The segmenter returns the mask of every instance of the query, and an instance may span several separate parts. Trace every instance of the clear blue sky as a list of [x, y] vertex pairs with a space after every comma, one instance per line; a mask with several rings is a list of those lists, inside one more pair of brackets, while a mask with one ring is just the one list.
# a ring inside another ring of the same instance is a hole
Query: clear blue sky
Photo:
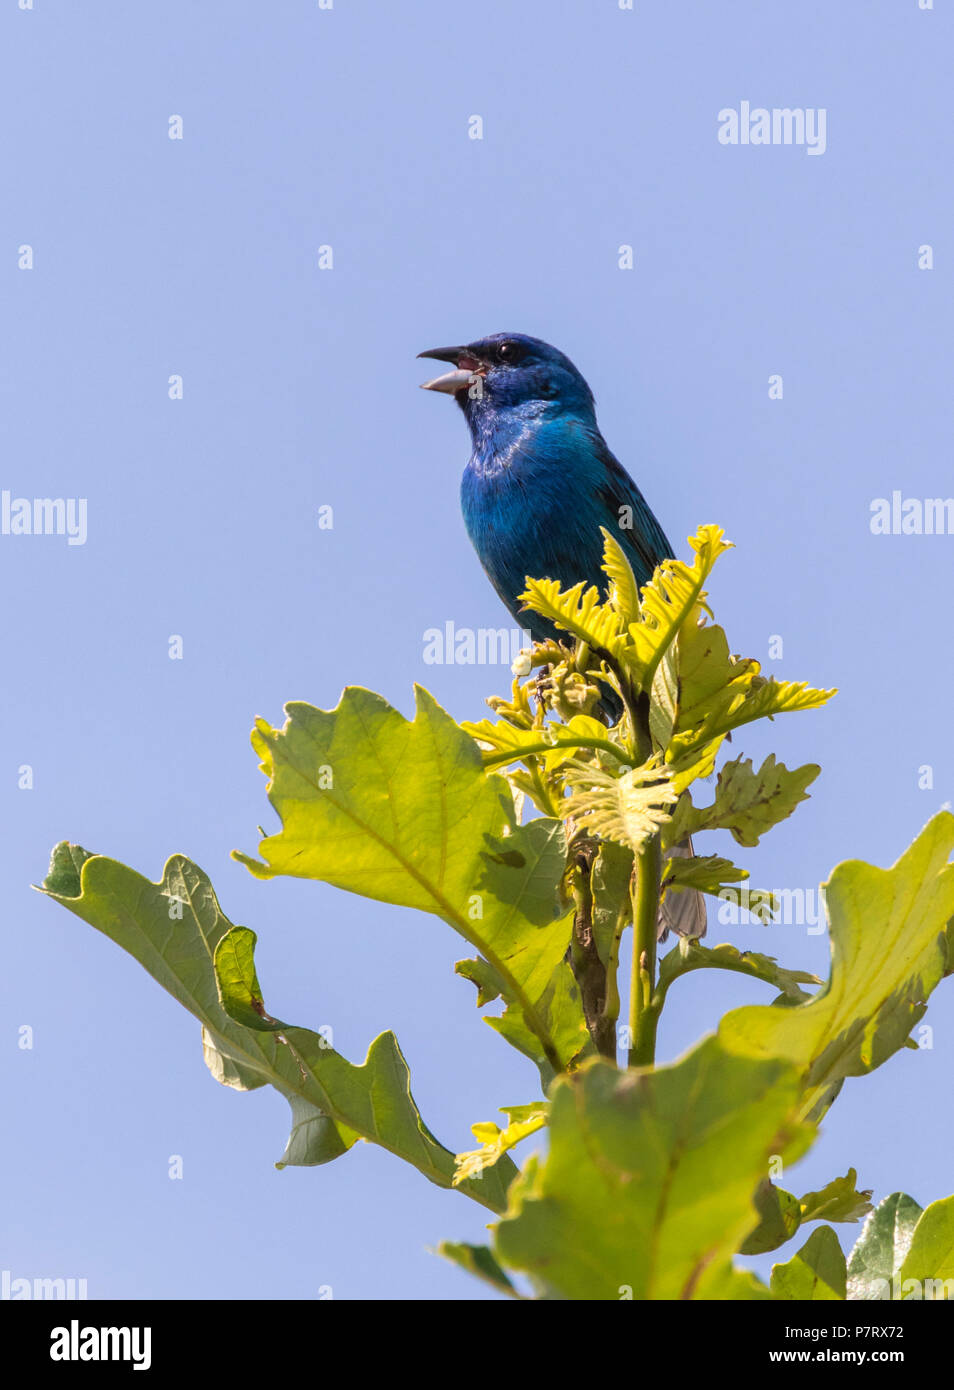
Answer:
[[[195, 1022], [110, 942], [32, 891], [55, 841], [68, 837], [157, 878], [169, 853], [185, 851], [210, 873], [228, 916], [260, 931], [259, 970], [270, 1009], [302, 1025], [332, 1024], [337, 1048], [356, 1062], [384, 1027], [397, 1031], [425, 1120], [451, 1148], [469, 1148], [469, 1124], [536, 1095], [533, 1070], [478, 1020], [472, 987], [452, 973], [467, 948], [441, 922], [302, 882], [258, 883], [227, 857], [270, 814], [247, 734], [255, 714], [277, 721], [288, 698], [332, 706], [346, 682], [370, 685], [407, 712], [418, 679], [459, 718], [480, 718], [483, 695], [508, 688], [507, 669], [424, 665], [424, 629], [508, 623], [467, 542], [457, 501], [468, 439], [453, 403], [420, 391], [419, 349], [502, 330], [528, 331], [563, 347], [592, 383], [604, 432], [678, 544], [702, 521], [720, 522], [739, 547], [720, 563], [711, 597], [735, 650], [766, 660], [773, 633], [785, 641], [772, 673], [842, 690], [826, 711], [782, 719], [742, 740], [738, 751], [824, 765], [811, 800], [747, 859], [755, 885], [811, 887], [847, 856], [890, 864], [954, 789], [950, 728], [952, 536], [872, 536], [872, 498], [946, 496], [952, 485], [950, 6], [922, 12], [915, 0], [801, 0], [778, 4], [593, 0], [487, 0], [482, 4], [218, 0], [36, 0], [32, 12], [5, 0], [0, 19], [5, 158], [1, 207], [3, 488], [16, 495], [88, 499], [88, 541], [0, 535], [5, 660], [2, 776], [2, 1266], [21, 1276], [86, 1276], [91, 1296], [315, 1298], [479, 1298], [482, 1290], [426, 1251], [441, 1238], [479, 1239], [486, 1214], [366, 1144], [325, 1169], [276, 1172], [288, 1111], [275, 1092], [229, 1093], [207, 1075]], [[871, 1079], [850, 1082], [789, 1185], [807, 1191], [854, 1165], [879, 1197], [904, 1186], [923, 1204], [954, 1191], [950, 1066], [954, 985], [931, 1004], [934, 1050], [899, 1055]], [[827, 110], [827, 150], [720, 145], [717, 113], [742, 103]], [[660, 1044], [672, 1058], [760, 986], [698, 974], [679, 984]], [[825, 973], [828, 941], [799, 927], [713, 927], [710, 934]], [[618, 269], [619, 245], [635, 247], [635, 269]], [[935, 269], [916, 268], [921, 245], [934, 246]], [[183, 636], [184, 660], [168, 660], [169, 635]], [[33, 1051], [16, 1047], [20, 1024], [34, 1028]], [[318, 246], [333, 246], [334, 269], [318, 270]], [[34, 767], [34, 790], [18, 790], [20, 765]], [[168, 1180], [169, 1155], [182, 1155], [184, 1179]], [[318, 508], [329, 503], [335, 529], [318, 530]], [[770, 375], [782, 374], [784, 399], [769, 400]], [[170, 375], [182, 374], [183, 400], [168, 399]], [[470, 116], [483, 117], [484, 140], [468, 139]]]

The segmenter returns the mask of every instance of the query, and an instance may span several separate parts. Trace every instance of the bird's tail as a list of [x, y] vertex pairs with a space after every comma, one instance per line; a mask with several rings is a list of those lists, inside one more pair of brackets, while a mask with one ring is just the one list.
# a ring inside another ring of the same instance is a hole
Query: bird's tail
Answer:
[[[697, 939], [705, 937], [707, 926], [707, 916], [705, 900], [702, 894], [696, 890], [685, 890], [678, 892], [667, 892], [660, 905], [657, 920], [658, 941], [665, 941], [671, 929], [681, 936]], [[667, 857], [691, 857], [694, 851], [689, 838], [667, 851]]]

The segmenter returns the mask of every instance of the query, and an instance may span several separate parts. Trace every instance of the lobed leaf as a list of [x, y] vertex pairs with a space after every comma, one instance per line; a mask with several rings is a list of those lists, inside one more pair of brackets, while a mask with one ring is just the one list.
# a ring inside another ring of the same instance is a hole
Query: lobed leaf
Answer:
[[454, 1184], [478, 1176], [526, 1138], [543, 1128], [547, 1122], [548, 1106], [546, 1102], [539, 1101], [526, 1105], [500, 1108], [508, 1115], [509, 1122], [503, 1131], [493, 1122], [482, 1122], [472, 1126], [472, 1132], [481, 1145], [478, 1149], [457, 1155], [457, 1170]]
[[740, 757], [723, 765], [718, 775], [714, 800], [710, 806], [694, 807], [686, 792], [666, 833], [667, 843], [677, 843], [683, 838], [704, 830], [729, 829], [739, 845], [757, 847], [761, 835], [792, 814], [797, 805], [809, 797], [805, 789], [820, 773], [820, 766], [809, 764], [791, 771], [769, 754], [757, 773], [750, 759]]
[[752, 1276], [733, 1269], [730, 1257], [755, 1220], [752, 1195], [772, 1153], [797, 1158], [812, 1140], [813, 1128], [789, 1123], [799, 1087], [797, 1073], [784, 1062], [760, 1062], [730, 1055], [711, 1037], [673, 1066], [622, 1073], [600, 1058], [589, 1061], [572, 1076], [558, 1079], [551, 1091], [550, 1148], [545, 1162], [530, 1158], [511, 1187], [508, 1212], [495, 1228], [495, 1252], [502, 1265], [529, 1273], [544, 1297], [583, 1300], [749, 1298], [766, 1296]]
[[[216, 1079], [245, 1090], [271, 1083], [292, 1107], [292, 1131], [281, 1164], [323, 1164], [344, 1152], [360, 1137], [381, 1145], [408, 1161], [439, 1187], [451, 1188], [455, 1173], [455, 1155], [440, 1144], [424, 1124], [411, 1095], [408, 1068], [394, 1036], [384, 1032], [371, 1045], [364, 1065], [354, 1066], [329, 1047], [323, 1037], [304, 1029], [290, 1028], [265, 1014], [252, 958], [253, 933], [234, 926], [222, 912], [209, 879], [193, 862], [178, 854], [168, 861], [161, 880], [154, 884], [121, 863], [63, 843], [54, 849], [50, 872], [41, 890], [121, 946], [202, 1024], [206, 1055]], [[502, 1210], [507, 1183], [515, 1171], [508, 1158], [478, 1181], [463, 1185], [461, 1189], [490, 1210]], [[221, 968], [218, 981], [213, 963], [217, 952]]]
[[[556, 1053], [569, 1066], [591, 1050], [591, 1040], [584, 1017], [579, 987], [567, 960], [561, 960], [556, 967], [550, 981], [537, 1002], [535, 1008]], [[501, 996], [507, 1005], [502, 1015], [485, 1016], [484, 1021], [512, 1046], [530, 1059], [539, 1069], [542, 1088], [546, 1091], [557, 1072], [541, 1046], [540, 1038], [529, 1028], [523, 1011], [509, 995], [506, 983], [483, 959], [457, 962], [455, 971], [475, 984], [478, 990], [477, 1006], [481, 1007]]]
[[839, 1222], [856, 1222], [871, 1211], [871, 1190], [859, 1193], [855, 1189], [857, 1173], [852, 1168], [845, 1177], [836, 1179], [817, 1192], [811, 1192], [800, 1199], [764, 1178], [756, 1195], [756, 1206], [761, 1218], [758, 1226], [740, 1247], [741, 1254], [757, 1254], [774, 1249], [786, 1241], [805, 1223], [822, 1219]]
[[617, 539], [604, 527], [600, 527], [604, 542], [602, 568], [609, 581], [609, 601], [618, 613], [624, 625], [636, 620], [639, 614], [640, 604], [639, 587], [625, 551]]
[[234, 856], [260, 877], [283, 875], [318, 879], [366, 896], [433, 913], [457, 930], [497, 972], [551, 1067], [558, 1071], [571, 1060], [559, 1052], [539, 1005], [567, 948], [572, 922], [558, 894], [565, 861], [565, 837], [561, 823], [545, 817], [517, 827], [512, 793], [505, 780], [484, 771], [477, 745], [423, 689], [416, 688], [416, 717], [409, 722], [376, 694], [354, 687], [346, 689], [335, 711], [323, 711], [299, 702], [286, 706], [287, 722], [280, 732], [260, 719], [251, 737], [269, 781], [268, 796], [283, 824], [280, 832], [261, 840], [262, 863], [238, 852]]
[[822, 980], [809, 972], [789, 970], [780, 966], [774, 957], [750, 951], [743, 951], [731, 943], [721, 943], [711, 947], [704, 947], [696, 940], [684, 938], [662, 957], [659, 966], [658, 987], [665, 992], [675, 978], [699, 968], [720, 968], [748, 975], [761, 980], [777, 988], [788, 999], [800, 1002], [814, 997], [800, 987], [804, 984], [821, 984]]
[[[719, 856], [680, 855], [673, 853], [666, 860], [662, 886], [664, 891], [677, 891], [695, 890], [724, 899], [733, 895], [731, 884], [746, 881], [749, 876], [748, 871], [735, 866], [728, 860]], [[768, 890], [744, 889], [747, 910], [767, 924], [777, 909], [777, 903], [773, 894]]]
[[787, 1263], [774, 1265], [771, 1274], [771, 1291], [774, 1299], [805, 1301], [838, 1301], [846, 1298], [846, 1262], [835, 1232], [828, 1226], [822, 1226], [812, 1233], [805, 1245]]
[[752, 1057], [785, 1057], [801, 1069], [803, 1089], [802, 1114], [817, 1116], [829, 1106], [846, 1077], [866, 1074], [906, 1045], [909, 1035], [926, 1010], [927, 998], [948, 969], [947, 925], [954, 916], [954, 866], [947, 863], [954, 845], [954, 816], [944, 811], [933, 818], [893, 868], [885, 870], [854, 860], [837, 865], [824, 889], [831, 930], [832, 968], [827, 986], [814, 1000], [785, 1009], [751, 1005], [728, 1013], [720, 1024], [719, 1035], [728, 1049]]
[[871, 1190], [856, 1191], [857, 1173], [852, 1167], [845, 1176], [833, 1180], [820, 1190], [808, 1193], [800, 1199], [801, 1221], [823, 1220], [841, 1223], [858, 1221], [872, 1210], [870, 1199], [872, 1195]]
[[746, 1255], [755, 1255], [773, 1250], [790, 1239], [801, 1225], [801, 1215], [798, 1199], [784, 1189], [764, 1177], [755, 1191], [755, 1206], [760, 1218], [758, 1224], [748, 1235], [739, 1248], [739, 1253]]
[[669, 808], [677, 799], [667, 775], [667, 769], [659, 767], [655, 759], [639, 767], [628, 769], [616, 776], [603, 772], [600, 768], [573, 760], [564, 765], [565, 777], [574, 794], [561, 805], [561, 814], [577, 823], [583, 823], [591, 834], [603, 836], [635, 852], [669, 817]]
[[685, 627], [695, 627], [706, 610], [704, 585], [717, 559], [733, 546], [724, 540], [722, 528], [705, 524], [688, 541], [695, 554], [692, 566], [674, 559], [667, 559], [657, 567], [650, 582], [643, 588], [638, 620], [628, 626], [628, 641], [623, 658], [638, 687], [648, 692], [652, 688], [656, 672], [662, 660]]
[[496, 769], [529, 757], [542, 756], [548, 770], [558, 766], [579, 749], [595, 749], [620, 762], [627, 762], [626, 752], [608, 737], [605, 725], [587, 715], [576, 715], [566, 723], [549, 723], [529, 729], [517, 728], [505, 721], [495, 722], [487, 719], [477, 722], [464, 722], [459, 726], [481, 744], [488, 745], [481, 754], [484, 769]]
[[621, 615], [612, 604], [602, 601], [598, 588], [583, 581], [564, 591], [558, 582], [550, 579], [535, 579], [528, 576], [526, 580], [526, 590], [518, 596], [524, 606], [542, 616], [590, 647], [597, 653], [615, 651], [624, 630]]

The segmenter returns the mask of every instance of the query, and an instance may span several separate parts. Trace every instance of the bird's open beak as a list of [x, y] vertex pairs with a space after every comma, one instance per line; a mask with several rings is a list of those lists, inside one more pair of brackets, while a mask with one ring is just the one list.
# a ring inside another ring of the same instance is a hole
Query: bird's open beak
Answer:
[[434, 349], [417, 354], [421, 358], [429, 358], [456, 364], [454, 369], [422, 384], [422, 389], [432, 390], [452, 394], [468, 387], [472, 382], [475, 376], [481, 374], [485, 368], [484, 364], [468, 354], [466, 348], [460, 346]]

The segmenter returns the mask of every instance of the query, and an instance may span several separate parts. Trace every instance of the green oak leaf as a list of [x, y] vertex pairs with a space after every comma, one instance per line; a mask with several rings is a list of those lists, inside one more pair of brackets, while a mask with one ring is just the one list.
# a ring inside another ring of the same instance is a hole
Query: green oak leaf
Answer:
[[480, 751], [484, 769], [496, 769], [521, 760], [541, 756], [548, 771], [558, 767], [578, 749], [596, 749], [620, 764], [629, 762], [625, 750], [609, 738], [606, 726], [592, 717], [578, 713], [565, 724], [553, 722], [529, 728], [519, 728], [508, 722], [485, 719], [478, 722], [464, 722], [459, 726], [479, 743], [488, 746]]
[[676, 1064], [656, 1069], [621, 1072], [602, 1059], [588, 1060], [573, 1076], [558, 1078], [550, 1092], [549, 1153], [545, 1161], [530, 1158], [510, 1188], [508, 1212], [495, 1228], [495, 1253], [503, 1266], [529, 1274], [544, 1297], [576, 1300], [749, 1298], [766, 1296], [751, 1276], [732, 1268], [731, 1256], [754, 1223], [753, 1193], [773, 1154], [796, 1159], [813, 1139], [814, 1127], [789, 1122], [798, 1091], [798, 1073], [783, 1061], [760, 1062], [727, 1054], [715, 1038], [709, 1038]]
[[712, 855], [704, 856], [675, 856], [666, 860], [664, 886], [696, 889], [718, 896], [727, 884], [745, 881], [749, 876], [749, 872], [734, 865], [727, 858]]
[[603, 601], [599, 589], [582, 581], [564, 591], [559, 582], [551, 579], [526, 578], [526, 590], [518, 596], [525, 608], [542, 616], [598, 653], [616, 650], [624, 640], [624, 625], [620, 612], [611, 604]]
[[678, 669], [680, 680], [680, 704], [675, 730], [664, 756], [677, 790], [682, 791], [694, 780], [711, 775], [721, 744], [729, 732], [751, 722], [783, 713], [819, 708], [835, 695], [836, 691], [810, 688], [805, 682], [776, 681], [759, 675], [759, 662], [730, 656], [724, 631], [715, 625], [685, 623], [678, 641]]
[[758, 1225], [749, 1234], [739, 1248], [739, 1254], [752, 1255], [768, 1252], [775, 1249], [793, 1236], [801, 1223], [801, 1213], [798, 1199], [790, 1193], [774, 1184], [768, 1178], [763, 1178], [755, 1192], [755, 1206], [760, 1218]]
[[[694, 555], [692, 565], [673, 559], [666, 559], [657, 567], [649, 583], [643, 587], [638, 620], [628, 628], [629, 645], [624, 656], [624, 661], [638, 685], [645, 691], [652, 689], [657, 671], [666, 654], [680, 642], [683, 632], [696, 626], [708, 611], [704, 586], [718, 558], [733, 546], [724, 540], [722, 528], [704, 524], [688, 541]], [[609, 533], [603, 529], [604, 538], [609, 541]]]
[[819, 765], [809, 764], [790, 770], [770, 753], [756, 773], [750, 758], [740, 757], [723, 765], [718, 774], [714, 800], [710, 806], [694, 807], [687, 792], [683, 797], [672, 820], [665, 830], [666, 843], [678, 843], [687, 836], [704, 830], [729, 829], [739, 845], [757, 847], [761, 835], [792, 814], [799, 803], [809, 798], [805, 788], [821, 773]]
[[846, 1261], [835, 1233], [829, 1225], [816, 1228], [803, 1247], [786, 1263], [773, 1265], [771, 1275], [771, 1291], [773, 1298], [781, 1300], [814, 1301], [840, 1301], [846, 1299]]
[[478, 1175], [487, 1167], [492, 1165], [523, 1140], [544, 1127], [547, 1121], [548, 1107], [546, 1102], [538, 1101], [521, 1106], [501, 1107], [502, 1111], [508, 1115], [508, 1125], [502, 1131], [494, 1122], [481, 1122], [471, 1126], [474, 1136], [480, 1143], [479, 1149], [457, 1155], [457, 1172], [455, 1183]]
[[506, 984], [497, 971], [479, 956], [478, 958], [458, 961], [455, 966], [455, 973], [472, 982], [478, 989], [477, 1007], [480, 1008], [500, 997], [506, 989]]
[[70, 898], [79, 896], [81, 892], [81, 876], [83, 865], [93, 856], [81, 846], [64, 841], [58, 844], [52, 852], [48, 873], [40, 890], [52, 896]]
[[498, 1291], [512, 1298], [522, 1297], [497, 1261], [489, 1247], [444, 1241], [437, 1248], [437, 1253], [455, 1263], [467, 1272], [479, 1277]]
[[351, 686], [333, 711], [324, 711], [303, 703], [288, 704], [285, 727], [278, 731], [259, 719], [251, 738], [269, 782], [268, 795], [283, 824], [281, 830], [260, 843], [261, 862], [237, 852], [233, 856], [262, 878], [282, 875], [318, 879], [365, 896], [433, 913], [456, 929], [496, 971], [554, 1072], [573, 1059], [561, 1054], [540, 1004], [569, 943], [572, 920], [558, 894], [565, 861], [565, 833], [559, 821], [545, 817], [517, 827], [512, 794], [504, 778], [484, 772], [478, 746], [424, 690], [417, 686], [415, 719], [408, 721], [378, 695]]
[[[255, 934], [234, 926], [223, 913], [207, 875], [186, 857], [176, 854], [166, 864], [162, 879], [156, 884], [118, 862], [62, 843], [54, 850], [50, 872], [41, 890], [121, 946], [202, 1024], [206, 1059], [215, 1078], [240, 1090], [272, 1084], [292, 1105], [292, 1131], [281, 1164], [321, 1164], [348, 1150], [359, 1137], [381, 1145], [408, 1161], [439, 1187], [452, 1188], [456, 1155], [439, 1144], [423, 1123], [411, 1095], [408, 1068], [392, 1033], [383, 1033], [371, 1044], [365, 1064], [355, 1067], [330, 1048], [323, 1037], [304, 1029], [287, 1027], [265, 1014], [251, 951]], [[491, 1211], [504, 1209], [506, 1186], [516, 1169], [506, 1156], [478, 1181], [460, 1188]], [[222, 978], [217, 981], [213, 961], [218, 951]]]
[[250, 929], [237, 926], [226, 932], [216, 946], [212, 958], [221, 1002], [231, 1018], [245, 1027], [265, 1031], [279, 1031], [288, 1026], [267, 1014], [254, 963], [254, 953], [257, 937]]
[[804, 984], [821, 984], [822, 980], [809, 972], [789, 970], [780, 966], [774, 957], [755, 952], [741, 950], [732, 943], [720, 943], [711, 947], [705, 947], [691, 938], [682, 938], [660, 961], [657, 988], [664, 994], [674, 980], [687, 973], [700, 968], [718, 968], [745, 974], [763, 981], [780, 990], [785, 997], [795, 1002], [810, 1000], [813, 996], [800, 987]]
[[[669, 647], [656, 669], [651, 689], [649, 716], [649, 725], [652, 747], [659, 752], [669, 746], [673, 733], [678, 710], [678, 680], [673, 649]], [[671, 843], [680, 843], [677, 839]], [[668, 825], [666, 831], [668, 837]]]
[[800, 1199], [801, 1221], [823, 1220], [841, 1223], [858, 1221], [872, 1210], [871, 1202], [872, 1190], [856, 1191], [857, 1173], [852, 1167], [845, 1176], [834, 1179], [820, 1190], [808, 1193]]
[[846, 861], [835, 868], [825, 889], [832, 941], [832, 970], [827, 987], [809, 1002], [783, 1009], [751, 1005], [730, 1012], [720, 1021], [719, 1036], [729, 1050], [756, 1057], [785, 1057], [802, 1070], [804, 1094], [800, 1113], [817, 1118], [834, 1099], [845, 1077], [867, 1074], [905, 1046], [911, 1031], [925, 1012], [927, 998], [948, 969], [947, 923], [954, 917], [954, 866], [947, 864], [954, 844], [954, 816], [944, 811], [933, 818], [897, 863], [887, 871], [858, 861]]
[[561, 814], [584, 826], [587, 832], [607, 838], [634, 852], [668, 819], [669, 807], [676, 799], [665, 773], [654, 757], [641, 766], [629, 769], [617, 775], [611, 774], [594, 765], [571, 760], [564, 765], [564, 777], [574, 793], [562, 803]]
[[[507, 1005], [502, 1015], [484, 1016], [484, 1022], [502, 1036], [509, 1044], [529, 1058], [539, 1069], [542, 1087], [546, 1091], [557, 1072], [543, 1051], [538, 1035], [529, 1029], [524, 1012], [508, 994], [506, 983], [487, 962], [479, 958], [457, 962], [455, 972], [472, 981], [478, 988], [477, 1006], [481, 1007], [501, 996]], [[593, 1048], [583, 1013], [579, 987], [568, 962], [560, 960], [549, 983], [535, 1006], [558, 1056], [573, 1062]]]
[[[353, 1073], [359, 1070], [333, 1052], [325, 1038], [310, 1030], [292, 1027], [266, 1013], [254, 963], [255, 932], [236, 925], [222, 937], [215, 949], [213, 963], [222, 1005], [229, 1017], [249, 1029], [279, 1035], [297, 1063], [302, 1081], [311, 1079], [320, 1092], [340, 1078], [342, 1091]], [[350, 1115], [359, 1124], [354, 1136], [369, 1139], [412, 1162], [416, 1150], [421, 1158], [415, 1165], [423, 1170], [434, 1162], [433, 1148], [441, 1148], [424, 1124], [410, 1094], [408, 1068], [395, 1044], [379, 1047], [380, 1039], [373, 1045], [364, 1068], [371, 1068], [366, 1083], [360, 1092], [352, 1087]], [[467, 1178], [482, 1178], [481, 1170], [461, 1176], [455, 1169], [452, 1185], [461, 1187]]]
[[884, 1199], [867, 1218], [849, 1258], [847, 1296], [850, 1300], [882, 1300], [900, 1296], [896, 1280], [911, 1248], [914, 1235], [922, 1210], [915, 1200], [903, 1193], [894, 1193]]
[[[720, 856], [674, 855], [666, 859], [662, 887], [666, 891], [694, 890], [724, 899], [736, 891], [728, 885], [746, 881], [749, 876], [748, 871], [732, 864], [728, 859]], [[766, 924], [777, 910], [777, 901], [770, 891], [746, 888], [743, 899], [746, 909]]]
[[704, 728], [718, 718], [723, 722], [731, 711], [742, 703], [760, 670], [759, 663], [753, 659], [743, 659], [731, 654], [724, 628], [707, 620], [705, 612], [700, 608], [693, 613], [693, 620], [684, 624], [676, 641], [676, 666], [680, 689], [675, 734], [680, 735]]
[[954, 1197], [948, 1197], [932, 1203], [921, 1213], [914, 1230], [907, 1253], [896, 1277], [902, 1298], [934, 1301], [954, 1299]]
[[[685, 631], [693, 627], [708, 610], [703, 587], [718, 557], [730, 548], [719, 527], [704, 524], [688, 542], [695, 553], [692, 565], [670, 558], [659, 564], [638, 597], [630, 564], [617, 540], [603, 527], [607, 602], [598, 588], [581, 583], [564, 591], [556, 580], [528, 578], [526, 591], [519, 596], [527, 608], [549, 619], [600, 656], [607, 656], [622, 666], [634, 690], [653, 690], [657, 673]], [[663, 683], [676, 689], [672, 666]]]
[[347, 1151], [360, 1139], [367, 1137], [338, 1120], [330, 1123], [328, 1115], [313, 1102], [300, 1095], [287, 1095], [292, 1114], [291, 1127], [283, 1156], [275, 1164], [276, 1168], [316, 1166], [329, 1162]]
[[915, 1200], [903, 1193], [894, 1193], [883, 1201], [868, 1218], [848, 1261], [848, 1298], [854, 1300], [936, 1301], [954, 1301], [954, 1197], [938, 1200], [923, 1211]]
[[856, 1222], [872, 1210], [869, 1191], [856, 1192], [857, 1173], [851, 1168], [845, 1177], [835, 1179], [819, 1191], [809, 1193], [800, 1199], [764, 1179], [756, 1194], [755, 1202], [761, 1218], [759, 1225], [748, 1237], [740, 1248], [740, 1253], [749, 1255], [761, 1253], [774, 1249], [785, 1242], [805, 1223], [821, 1219], [838, 1222]]
[[721, 1268], [707, 1280], [705, 1296], [707, 1301], [750, 1301], [755, 1300], [770, 1301], [772, 1297], [770, 1290], [753, 1271], [739, 1268], [730, 1265]]
[[609, 603], [618, 613], [624, 625], [638, 620], [640, 608], [640, 598], [639, 587], [628, 558], [621, 544], [605, 527], [600, 527], [604, 542], [602, 568], [609, 582], [608, 591]]
[[[577, 639], [603, 664], [594, 674], [618, 688], [620, 680], [632, 696], [650, 696], [648, 714], [652, 746], [668, 767], [675, 791], [682, 792], [695, 780], [713, 773], [720, 747], [730, 731], [747, 723], [789, 711], [818, 708], [836, 692], [812, 689], [802, 682], [778, 681], [761, 676], [759, 662], [731, 655], [723, 629], [712, 622], [704, 586], [717, 559], [730, 547], [719, 527], [704, 524], [688, 542], [695, 553], [692, 565], [673, 559], [663, 560], [641, 592], [637, 606], [632, 569], [617, 539], [604, 527], [604, 590], [581, 582], [565, 592], [555, 580], [528, 578], [521, 602]], [[739, 807], [738, 833], [747, 837], [786, 815], [794, 804], [790, 780], [800, 775], [786, 772], [774, 796], [777, 803], [772, 811], [762, 804], [767, 797], [754, 787], [747, 810]], [[502, 751], [491, 756], [492, 763], [503, 765], [509, 755]], [[531, 720], [514, 721], [528, 729]]]

